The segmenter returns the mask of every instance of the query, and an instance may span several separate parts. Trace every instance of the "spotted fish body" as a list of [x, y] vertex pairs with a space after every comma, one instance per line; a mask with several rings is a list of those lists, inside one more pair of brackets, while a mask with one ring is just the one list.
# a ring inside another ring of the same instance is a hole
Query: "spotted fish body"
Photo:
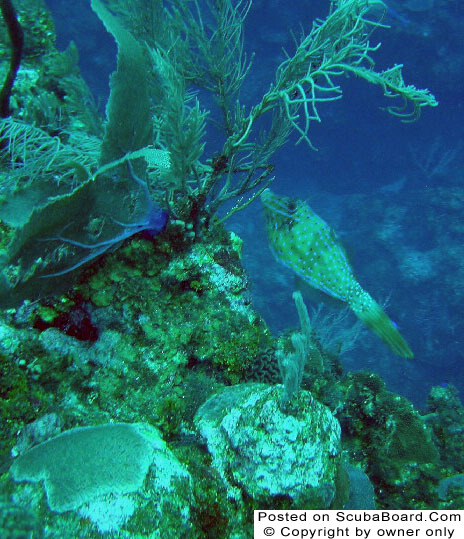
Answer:
[[291, 269], [310, 286], [348, 304], [355, 314], [397, 354], [406, 358], [413, 357], [413, 353], [393, 323], [380, 306], [358, 283], [341, 245], [332, 229], [303, 201], [277, 196], [267, 189], [261, 195], [265, 215], [270, 245], [275, 257], [283, 264]]

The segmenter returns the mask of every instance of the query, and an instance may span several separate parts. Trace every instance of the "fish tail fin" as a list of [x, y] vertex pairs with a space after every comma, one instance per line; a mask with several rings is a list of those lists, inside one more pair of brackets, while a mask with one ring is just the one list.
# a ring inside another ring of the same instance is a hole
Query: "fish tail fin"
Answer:
[[356, 315], [364, 324], [387, 344], [392, 351], [403, 358], [413, 358], [413, 353], [405, 340], [382, 308], [367, 292], [363, 292], [356, 302], [351, 305], [352, 310]]

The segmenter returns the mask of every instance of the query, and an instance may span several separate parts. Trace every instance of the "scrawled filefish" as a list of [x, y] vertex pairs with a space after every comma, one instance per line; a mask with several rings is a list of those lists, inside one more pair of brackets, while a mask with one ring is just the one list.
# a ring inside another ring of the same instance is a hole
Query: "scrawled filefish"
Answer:
[[331, 227], [322, 219], [303, 201], [277, 196], [267, 188], [261, 195], [265, 215], [270, 246], [275, 256], [281, 263], [290, 268], [310, 286], [330, 296], [348, 304], [355, 314], [397, 354], [406, 358], [413, 358], [413, 353], [393, 323], [380, 306], [359, 284], [348, 261], [343, 248]]

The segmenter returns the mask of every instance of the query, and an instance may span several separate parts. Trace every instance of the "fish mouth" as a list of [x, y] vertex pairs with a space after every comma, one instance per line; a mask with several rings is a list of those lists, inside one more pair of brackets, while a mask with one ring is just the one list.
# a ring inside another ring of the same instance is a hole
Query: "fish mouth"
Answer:
[[267, 187], [260, 196], [261, 201], [266, 210], [273, 213], [279, 214], [287, 218], [293, 218], [296, 208], [296, 204], [292, 211], [289, 207], [293, 202], [292, 200], [286, 197], [280, 197], [276, 195]]
[[271, 188], [267, 188], [261, 193], [260, 198], [264, 206], [268, 207], [268, 204], [272, 198], [275, 198], [275, 196], [270, 189]]

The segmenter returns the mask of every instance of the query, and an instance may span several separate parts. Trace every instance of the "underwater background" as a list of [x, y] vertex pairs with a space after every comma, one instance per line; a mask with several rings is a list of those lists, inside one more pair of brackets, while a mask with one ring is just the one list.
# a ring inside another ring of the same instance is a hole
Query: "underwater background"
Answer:
[[[11, 119], [1, 119], [0, 218], [1, 231], [0, 330], [0, 537], [155, 537], [249, 537], [253, 508], [464, 509], [464, 316], [464, 113], [462, 99], [464, 83], [464, 6], [453, 0], [389, 0], [381, 24], [369, 38], [378, 72], [401, 62], [405, 84], [433, 93], [439, 106], [422, 106], [417, 121], [409, 122], [387, 113], [393, 99], [355, 75], [337, 77], [344, 97], [316, 104], [320, 120], [310, 123], [309, 144], [294, 130], [270, 158], [269, 169], [258, 165], [278, 202], [271, 207], [292, 231], [295, 206], [318, 215], [326, 248], [352, 267], [356, 281], [386, 310], [390, 330], [404, 343], [402, 358], [380, 340], [374, 323], [360, 324], [350, 297], [342, 306], [304, 284], [291, 260], [274, 247], [265, 194], [234, 214], [238, 196], [209, 211], [193, 187], [180, 210], [165, 193], [177, 189], [181, 203], [186, 192], [167, 179], [178, 147], [182, 129], [164, 132], [163, 113], [170, 114], [168, 90], [154, 110], [144, 109], [143, 92], [156, 79], [132, 83], [133, 100], [124, 95], [125, 114], [144, 143], [124, 148], [130, 134], [119, 145], [115, 96], [125, 80], [110, 79], [112, 72], [123, 73], [119, 55], [125, 47], [162, 65], [166, 57], [151, 55], [143, 38], [136, 47], [124, 30], [137, 34], [139, 20], [124, 2], [44, 0], [17, 0], [21, 21], [34, 38], [11, 96]], [[331, 4], [325, 0], [253, 0], [244, 23], [244, 54], [253, 62], [240, 91], [240, 103], [248, 113], [260, 101], [301, 35], [326, 18]], [[186, 121], [183, 128], [199, 153], [189, 157], [188, 185], [217, 178], [230, 166], [223, 154], [247, 138], [232, 133], [228, 147], [218, 126], [224, 121], [210, 91], [189, 81], [185, 109], [195, 113], [195, 98], [210, 112], [206, 120], [197, 109], [197, 131], [207, 133], [204, 143], [195, 139], [195, 128]], [[237, 13], [247, 11], [248, 2], [172, 2], [167, 4], [188, 6], [212, 23], [209, 6], [237, 6]], [[45, 204], [22, 221], [14, 219], [39, 198]], [[153, 132], [138, 131], [138, 119], [155, 118]], [[141, 153], [149, 137], [159, 132], [152, 155]], [[30, 135], [37, 164], [29, 165], [25, 141]], [[3, 74], [10, 55], [4, 38], [2, 56]], [[162, 5], [159, 0], [137, 0], [136, 6]], [[339, 0], [336, 5], [364, 4], [361, 0]], [[259, 119], [258, 127], [271, 130], [271, 121]], [[214, 215], [228, 219], [217, 226]]]
[[[376, 339], [366, 333], [342, 358], [348, 370], [368, 368], [382, 375], [392, 389], [423, 405], [431, 385], [453, 382], [462, 394], [464, 387], [463, 349], [464, 329], [464, 287], [462, 206], [464, 113], [462, 99], [464, 57], [460, 41], [464, 26], [464, 7], [456, 1], [395, 1], [391, 0], [385, 22], [392, 28], [378, 30], [373, 39], [383, 44], [376, 54], [377, 65], [384, 68], [393, 62], [403, 62], [406, 79], [414, 80], [415, 86], [429, 88], [440, 102], [437, 108], [425, 108], [418, 123], [402, 123], [384, 113], [385, 101], [379, 89], [352, 78], [343, 81], [343, 100], [323, 105], [321, 124], [312, 124], [311, 139], [318, 151], [312, 151], [303, 143], [294, 146], [296, 135], [273, 157], [275, 179], [273, 187], [279, 194], [304, 199], [334, 228], [344, 244], [359, 280], [376, 299], [388, 300], [388, 310], [415, 352], [414, 361], [406, 362], [377, 345]], [[241, 97], [244, 104], [254, 104], [266, 89], [284, 55], [283, 49], [292, 50], [293, 42], [290, 30], [298, 33], [300, 26], [308, 27], [315, 18], [324, 16], [328, 4], [324, 0], [287, 2], [255, 0], [245, 24], [246, 50], [255, 54], [252, 72], [245, 82]], [[297, 318], [290, 296], [295, 286], [293, 273], [280, 265], [269, 251], [261, 209], [258, 202], [232, 217], [226, 225], [244, 240], [243, 262], [252, 284], [251, 291], [254, 304], [272, 330], [277, 333], [296, 326]], [[108, 77], [115, 67], [115, 45], [85, 2], [70, 6], [57, 0], [47, 0], [56, 22], [58, 48], [64, 49], [73, 39], [79, 47], [81, 72], [97, 98], [104, 104], [108, 96]], [[214, 132], [209, 142], [214, 148]]]

